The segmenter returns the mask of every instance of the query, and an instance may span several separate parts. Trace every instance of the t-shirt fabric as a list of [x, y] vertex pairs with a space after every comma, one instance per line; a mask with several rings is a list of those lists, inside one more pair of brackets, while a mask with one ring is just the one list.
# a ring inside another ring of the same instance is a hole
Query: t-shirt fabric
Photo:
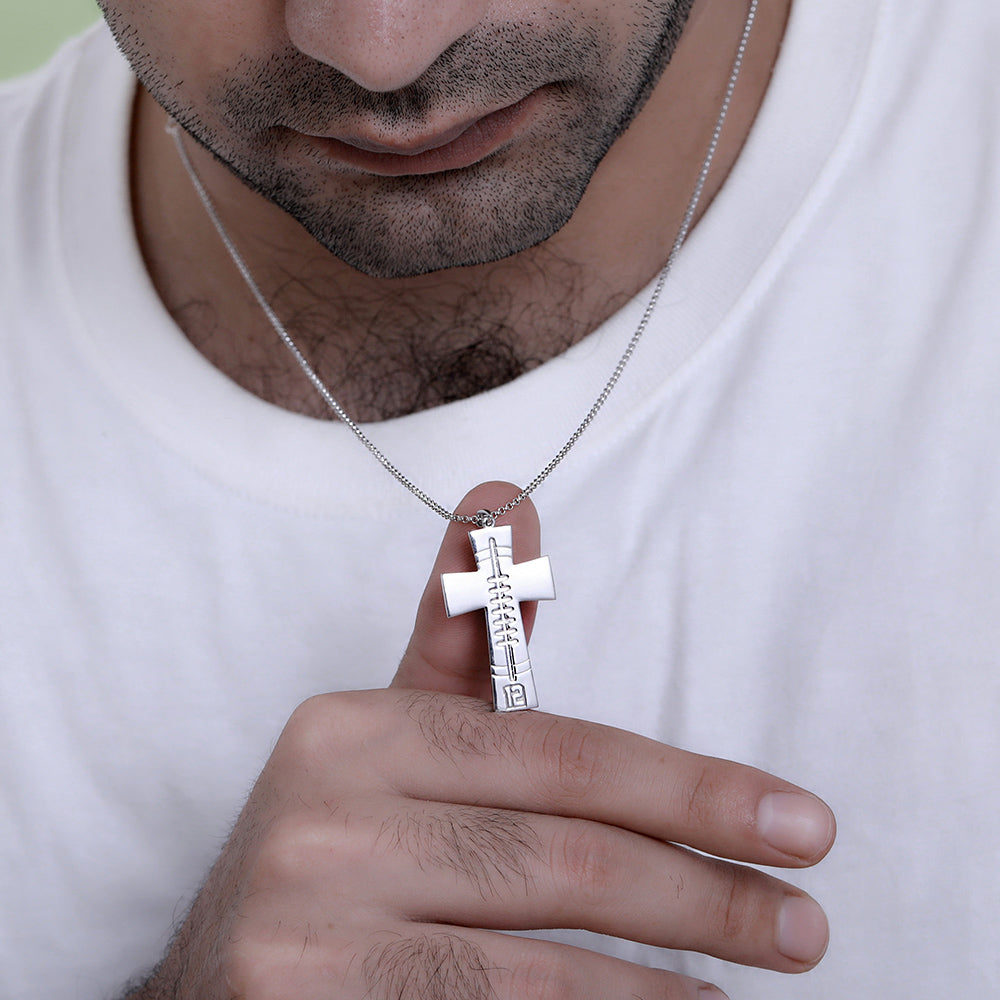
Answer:
[[[543, 710], [620, 726], [683, 747], [760, 766], [818, 792], [838, 813], [839, 842], [822, 866], [789, 876], [824, 903], [833, 931], [827, 959], [805, 977], [789, 977], [575, 932], [552, 936], [710, 979], [741, 1000], [841, 1000], [847, 994], [914, 999], [989, 994], [1000, 977], [995, 909], [1000, 893], [999, 649], [1000, 645], [1000, 176], [997, 6], [975, 0], [797, 0], [768, 95], [736, 167], [681, 253], [634, 361], [594, 425], [535, 495], [560, 599], [541, 606], [531, 650]], [[290, 711], [310, 694], [382, 686], [393, 676], [444, 525], [377, 466], [344, 426], [285, 412], [239, 389], [190, 346], [155, 295], [136, 243], [129, 206], [127, 138], [135, 83], [102, 26], [66, 47], [46, 70], [0, 89], [0, 565], [0, 882], [0, 994], [25, 1000], [108, 998], [155, 963], [212, 861]], [[531, 480], [573, 431], [606, 379], [646, 306], [648, 289], [567, 353], [495, 391], [369, 428], [380, 449], [445, 506], [485, 479]]]

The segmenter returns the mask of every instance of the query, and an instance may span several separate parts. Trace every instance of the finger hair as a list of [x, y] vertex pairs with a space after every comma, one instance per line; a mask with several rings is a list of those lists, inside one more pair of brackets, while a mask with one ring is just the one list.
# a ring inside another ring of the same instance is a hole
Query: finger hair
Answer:
[[525, 817], [510, 811], [459, 806], [442, 811], [411, 813], [384, 821], [377, 839], [392, 849], [404, 849], [423, 871], [428, 868], [452, 871], [466, 879], [483, 899], [495, 898], [504, 890], [518, 885], [527, 893], [532, 888], [531, 862], [539, 857], [541, 842], [535, 830]]
[[363, 961], [362, 972], [368, 985], [367, 1000], [495, 1000], [496, 995], [490, 980], [490, 969], [485, 953], [479, 948], [455, 934], [435, 933], [406, 938], [373, 947]]
[[466, 698], [443, 699], [439, 696], [424, 692], [415, 692], [410, 696], [406, 706], [407, 713], [417, 725], [431, 752], [454, 763], [465, 757], [501, 757], [506, 759], [521, 760], [521, 754], [510, 728], [498, 722], [498, 718], [485, 703]]

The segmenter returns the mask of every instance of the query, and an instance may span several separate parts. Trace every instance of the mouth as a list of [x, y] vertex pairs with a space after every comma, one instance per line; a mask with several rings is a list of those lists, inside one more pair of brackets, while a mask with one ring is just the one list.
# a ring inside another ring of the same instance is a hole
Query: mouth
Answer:
[[415, 138], [401, 138], [397, 141], [383, 135], [376, 138], [361, 133], [327, 136], [299, 133], [313, 148], [355, 170], [383, 176], [422, 175], [461, 169], [473, 165], [512, 141], [534, 116], [544, 97], [542, 87], [516, 102], [494, 111]]

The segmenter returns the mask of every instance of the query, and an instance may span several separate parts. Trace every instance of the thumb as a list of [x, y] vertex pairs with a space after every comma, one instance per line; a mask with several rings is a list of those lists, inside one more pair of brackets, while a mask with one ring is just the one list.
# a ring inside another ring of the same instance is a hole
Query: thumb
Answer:
[[[446, 614], [440, 577], [443, 572], [475, 571], [476, 564], [469, 538], [470, 525], [451, 522], [447, 529], [418, 608], [413, 632], [406, 651], [390, 686], [470, 696], [489, 702], [492, 698], [485, 614], [472, 612], [449, 619]], [[520, 562], [538, 557], [540, 549], [540, 528], [534, 505], [526, 498], [503, 518], [513, 529], [514, 560]], [[521, 491], [509, 483], [491, 482], [479, 485], [469, 492], [456, 509], [458, 513], [471, 515], [482, 509], [496, 510]], [[526, 636], [530, 636], [537, 606], [535, 602], [525, 602], [521, 607]]]

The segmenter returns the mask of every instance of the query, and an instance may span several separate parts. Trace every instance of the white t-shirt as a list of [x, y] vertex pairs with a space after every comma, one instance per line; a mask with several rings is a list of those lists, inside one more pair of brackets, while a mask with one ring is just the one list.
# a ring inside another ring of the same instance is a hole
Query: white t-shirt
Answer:
[[[640, 731], [673, 744], [758, 765], [818, 792], [839, 814], [839, 844], [819, 868], [791, 876], [828, 908], [833, 940], [823, 965], [799, 979], [607, 940], [603, 948], [712, 979], [740, 1000], [987, 996], [999, 980], [1000, 680], [1000, 150], [998, 146], [998, 7], [987, 0], [797, 0], [770, 92], [736, 169], [681, 254], [637, 358], [596, 423], [536, 496], [560, 599], [541, 608], [532, 651], [543, 709]], [[444, 525], [393, 482], [342, 426], [277, 410], [236, 387], [191, 348], [158, 301], [138, 255], [129, 213], [126, 139], [133, 85], [103, 28], [67, 48], [45, 72], [0, 90], [0, 565], [0, 884], [0, 996], [29, 1000], [108, 998], [159, 957], [293, 706], [317, 691], [383, 686], [392, 676]], [[571, 433], [607, 376], [646, 304], [642, 294], [585, 341], [534, 372], [486, 395], [372, 427], [375, 442], [424, 488], [447, 505], [484, 478], [529, 481]]]

